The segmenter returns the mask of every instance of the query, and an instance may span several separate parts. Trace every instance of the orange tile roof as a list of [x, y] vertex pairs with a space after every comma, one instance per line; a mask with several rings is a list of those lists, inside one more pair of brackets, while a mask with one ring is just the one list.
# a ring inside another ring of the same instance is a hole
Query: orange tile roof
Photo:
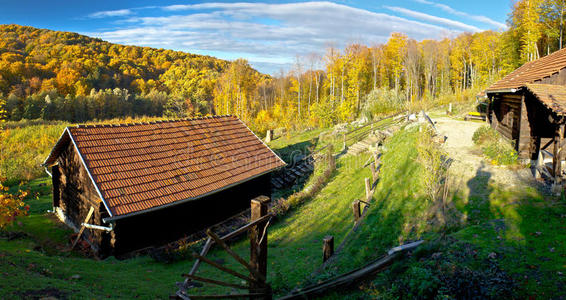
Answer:
[[561, 69], [566, 68], [566, 47], [542, 58], [526, 63], [520, 67], [492, 85], [487, 90], [487, 92], [495, 92], [499, 90], [512, 89], [521, 87], [529, 83], [533, 83], [544, 78], [552, 75], [560, 71]]
[[219, 116], [203, 118], [118, 125], [84, 125], [66, 128], [71, 138], [67, 138], [63, 135], [44, 164], [49, 165], [54, 164], [66, 141], [71, 140], [75, 143], [94, 182], [112, 217], [126, 215], [178, 202], [199, 198], [231, 186], [267, 173], [286, 165], [283, 161], [273, 152], [235, 116]]
[[528, 90], [536, 96], [541, 103], [554, 112], [560, 115], [566, 115], [566, 86], [545, 84], [527, 84], [526, 86]]

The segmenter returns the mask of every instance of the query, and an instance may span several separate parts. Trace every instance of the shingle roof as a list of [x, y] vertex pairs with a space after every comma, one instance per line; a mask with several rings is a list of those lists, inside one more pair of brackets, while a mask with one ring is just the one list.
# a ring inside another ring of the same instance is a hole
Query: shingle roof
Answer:
[[487, 92], [494, 92], [498, 90], [510, 89], [522, 87], [526, 84], [535, 82], [560, 71], [561, 69], [566, 68], [566, 48], [565, 48], [534, 61], [528, 62], [492, 85], [487, 90]]
[[529, 91], [534, 94], [541, 103], [548, 108], [554, 112], [559, 115], [566, 115], [566, 86], [545, 84], [527, 84], [526, 86]]
[[72, 140], [78, 149], [86, 166], [112, 217], [126, 215], [178, 202], [199, 198], [231, 186], [267, 173], [285, 165], [283, 161], [274, 153], [235, 116], [221, 116], [204, 118], [119, 125], [89, 125], [66, 128], [71, 140], [63, 135], [44, 164], [49, 165], [54, 164], [66, 141]]

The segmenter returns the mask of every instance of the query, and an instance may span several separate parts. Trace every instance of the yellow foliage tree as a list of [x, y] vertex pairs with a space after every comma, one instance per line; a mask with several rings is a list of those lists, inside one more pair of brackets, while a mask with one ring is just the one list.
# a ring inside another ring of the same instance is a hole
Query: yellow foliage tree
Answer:
[[0, 229], [2, 229], [9, 225], [15, 221], [16, 217], [26, 215], [29, 210], [29, 206], [24, 203], [24, 199], [28, 194], [28, 192], [22, 191], [20, 190], [17, 195], [13, 195], [7, 192], [9, 189], [2, 184], [3, 179], [0, 177]]

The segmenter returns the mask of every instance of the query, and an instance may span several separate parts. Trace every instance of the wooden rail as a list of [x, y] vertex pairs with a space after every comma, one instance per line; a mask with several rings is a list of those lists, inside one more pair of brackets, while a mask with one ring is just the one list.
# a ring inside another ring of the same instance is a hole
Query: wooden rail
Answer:
[[310, 299], [316, 296], [321, 295], [330, 291], [346, 287], [358, 282], [366, 277], [382, 270], [391, 264], [405, 252], [412, 250], [421, 245], [424, 241], [420, 240], [415, 242], [393, 248], [389, 251], [387, 255], [368, 264], [363, 267], [359, 268], [326, 281], [319, 284], [309, 286], [295, 291], [285, 296], [277, 299], [279, 300], [302, 299]]
[[[403, 112], [394, 114], [371, 122], [360, 127], [354, 129], [345, 133], [344, 135], [348, 136], [344, 141], [357, 140], [361, 138], [373, 130], [381, 129], [390, 125], [391, 124], [384, 124], [384, 126], [380, 126], [375, 128], [368, 128], [367, 127], [382, 121], [390, 119], [394, 119], [405, 115], [407, 112]], [[316, 150], [300, 160], [305, 160], [324, 150], [329, 147], [330, 143], [321, 148]], [[367, 130], [362, 132], [355, 135], [351, 135], [363, 129], [367, 129]]]

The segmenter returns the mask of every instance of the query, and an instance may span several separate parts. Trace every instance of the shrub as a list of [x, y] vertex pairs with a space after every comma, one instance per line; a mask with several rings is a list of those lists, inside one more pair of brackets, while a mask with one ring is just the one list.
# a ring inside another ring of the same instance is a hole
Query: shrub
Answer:
[[9, 225], [13, 223], [17, 216], [26, 215], [29, 210], [29, 206], [24, 203], [24, 199], [29, 193], [20, 190], [17, 195], [13, 195], [8, 192], [8, 188], [2, 185], [2, 180], [0, 177], [0, 229], [2, 229]]
[[472, 138], [473, 142], [481, 148], [484, 155], [490, 159], [493, 164], [500, 165], [512, 165], [517, 163], [518, 155], [512, 144], [503, 139], [500, 134], [489, 126], [482, 126], [474, 133]]
[[432, 130], [429, 126], [423, 126], [423, 130], [419, 134], [417, 144], [417, 150], [418, 154], [417, 159], [424, 169], [422, 176], [423, 184], [429, 200], [434, 201], [437, 197], [442, 186], [442, 182], [445, 177], [447, 169], [445, 162], [446, 153], [442, 149], [439, 143], [435, 142]]
[[407, 109], [407, 105], [406, 96], [403, 91], [396, 91], [392, 89], [379, 88], [373, 90], [367, 95], [365, 104], [362, 111], [362, 115], [371, 120], [374, 116], [396, 112], [402, 111]]

